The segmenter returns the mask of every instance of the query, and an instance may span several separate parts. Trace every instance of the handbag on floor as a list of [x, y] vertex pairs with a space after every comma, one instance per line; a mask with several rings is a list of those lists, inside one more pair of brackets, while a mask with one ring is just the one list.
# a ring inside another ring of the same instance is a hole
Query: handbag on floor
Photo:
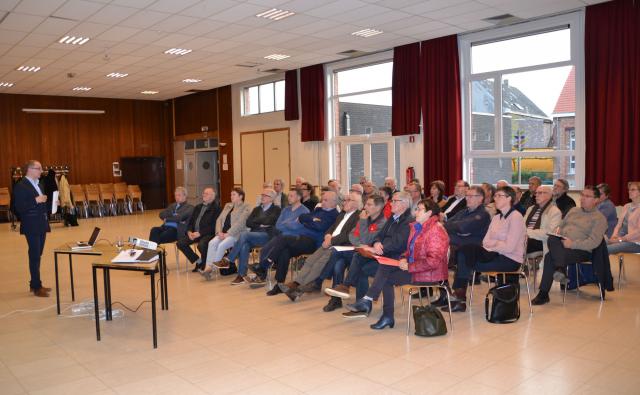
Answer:
[[488, 292], [485, 299], [485, 316], [486, 320], [492, 323], [511, 323], [517, 321], [520, 316], [520, 307], [519, 305], [520, 291], [519, 285], [509, 284], [505, 284], [492, 287]]
[[442, 314], [436, 307], [430, 305], [426, 306], [412, 306], [414, 322], [415, 324], [415, 335], [420, 336], [429, 337], [445, 335], [447, 331], [446, 323]]

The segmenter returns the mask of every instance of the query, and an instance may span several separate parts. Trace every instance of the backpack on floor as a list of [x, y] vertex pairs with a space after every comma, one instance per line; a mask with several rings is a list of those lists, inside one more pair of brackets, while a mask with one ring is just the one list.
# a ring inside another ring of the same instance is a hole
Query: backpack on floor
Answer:
[[520, 316], [520, 309], [519, 304], [520, 290], [519, 285], [510, 284], [499, 285], [492, 287], [488, 292], [485, 299], [485, 316], [486, 320], [492, 323], [511, 323], [517, 321]]
[[230, 275], [235, 274], [238, 272], [237, 267], [235, 262], [231, 262], [229, 268], [225, 269], [220, 269], [219, 271], [221, 276], [226, 276]]

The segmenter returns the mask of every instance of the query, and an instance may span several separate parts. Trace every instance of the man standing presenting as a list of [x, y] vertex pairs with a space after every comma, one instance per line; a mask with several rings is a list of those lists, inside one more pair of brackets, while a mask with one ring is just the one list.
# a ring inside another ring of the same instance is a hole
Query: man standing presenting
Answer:
[[15, 185], [14, 192], [14, 199], [15, 209], [20, 217], [21, 224], [19, 233], [24, 234], [28, 244], [29, 267], [31, 279], [30, 282], [30, 290], [35, 296], [42, 297], [48, 297], [51, 288], [43, 287], [40, 278], [40, 272], [41, 256], [43, 251], [46, 238], [46, 233], [51, 231], [48, 223], [46, 203], [47, 197], [39, 184], [39, 178], [42, 171], [42, 167], [41, 163], [35, 160], [30, 160], [25, 166], [23, 170], [27, 175], [19, 182]]

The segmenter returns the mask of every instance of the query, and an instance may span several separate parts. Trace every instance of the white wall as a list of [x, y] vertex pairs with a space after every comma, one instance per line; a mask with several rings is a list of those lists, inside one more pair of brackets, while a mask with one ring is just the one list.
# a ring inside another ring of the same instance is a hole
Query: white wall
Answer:
[[244, 132], [282, 128], [290, 128], [290, 150], [291, 172], [290, 179], [292, 183], [298, 175], [315, 185], [320, 185], [328, 172], [328, 160], [324, 142], [311, 142], [301, 143], [300, 138], [300, 121], [285, 121], [283, 111], [247, 116], [241, 116], [241, 92], [244, 87], [285, 79], [283, 74], [258, 79], [240, 84], [232, 85], [233, 138], [234, 176], [234, 184], [241, 184], [241, 156], [240, 135]]
[[[240, 135], [244, 132], [290, 127], [291, 182], [295, 181], [295, 176], [301, 176], [315, 185], [324, 185], [330, 177], [328, 142], [309, 142], [301, 143], [300, 138], [300, 121], [285, 121], [283, 111], [248, 116], [241, 116], [241, 91], [245, 87], [283, 79], [285, 75], [276, 75], [232, 85], [233, 138], [234, 176], [234, 184], [241, 184], [241, 158]], [[400, 138], [400, 173], [401, 179], [397, 181], [402, 186], [405, 182], [405, 171], [407, 167], [412, 166], [416, 169], [416, 177], [424, 184], [430, 182], [424, 180], [423, 162], [423, 145], [422, 134], [414, 136], [416, 141], [410, 144], [408, 136]]]

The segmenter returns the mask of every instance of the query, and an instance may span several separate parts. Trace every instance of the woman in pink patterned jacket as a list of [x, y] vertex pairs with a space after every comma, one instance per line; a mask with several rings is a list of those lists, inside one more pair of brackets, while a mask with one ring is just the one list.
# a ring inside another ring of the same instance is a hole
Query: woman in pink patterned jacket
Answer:
[[[409, 224], [411, 228], [406, 251], [401, 258], [398, 266], [380, 264], [373, 282], [366, 295], [355, 303], [345, 307], [352, 312], [364, 312], [368, 314], [371, 310], [373, 301], [382, 293], [383, 297], [383, 314], [377, 323], [369, 326], [373, 329], [383, 329], [388, 326], [394, 328], [394, 286], [417, 283], [445, 281], [448, 277], [448, 267], [447, 253], [449, 246], [449, 238], [446, 231], [439, 221], [440, 206], [432, 200], [421, 200], [418, 204], [416, 212], [416, 222]], [[348, 317], [353, 315], [346, 313], [344, 315]]]

